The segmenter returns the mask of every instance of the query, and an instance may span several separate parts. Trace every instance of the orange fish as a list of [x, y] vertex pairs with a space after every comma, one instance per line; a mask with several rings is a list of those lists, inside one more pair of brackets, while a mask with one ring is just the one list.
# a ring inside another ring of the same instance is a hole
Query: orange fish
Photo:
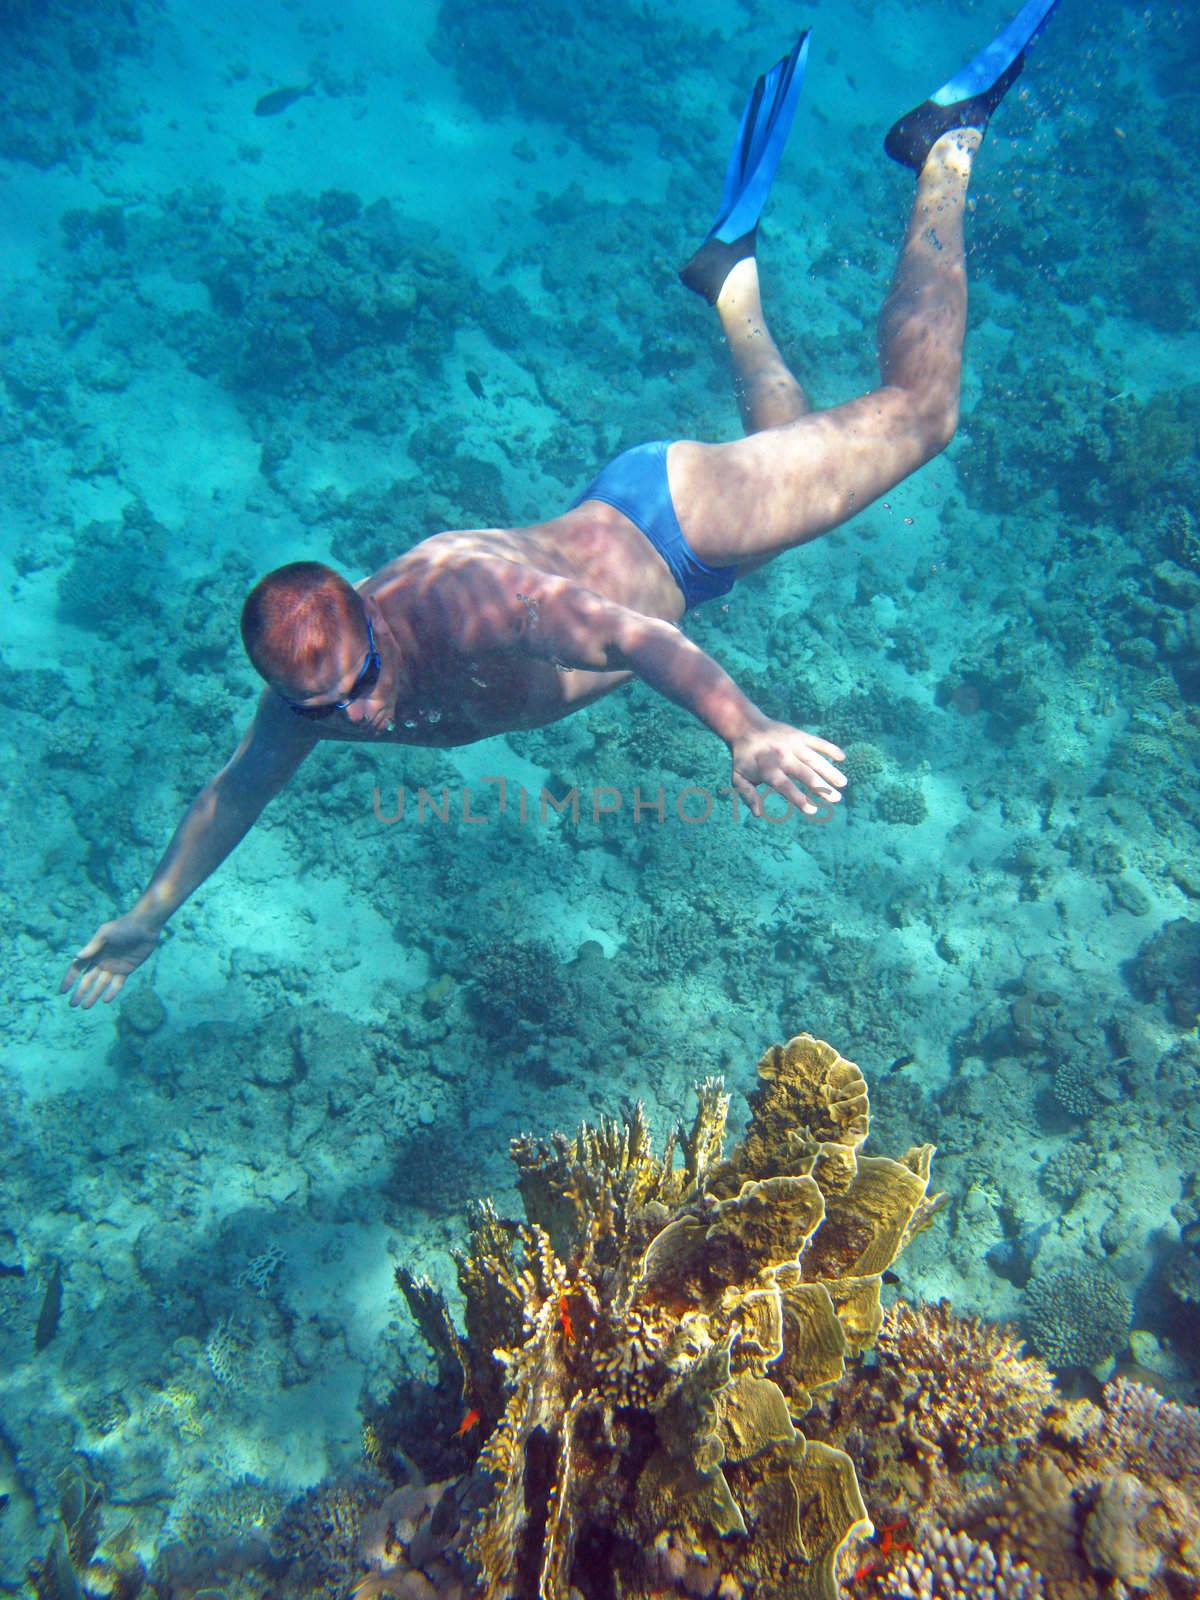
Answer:
[[898, 1521], [885, 1525], [879, 1531], [878, 1551], [868, 1551], [864, 1559], [853, 1572], [851, 1581], [859, 1581], [878, 1568], [885, 1559], [912, 1548], [910, 1541], [896, 1539], [896, 1534], [905, 1526], [907, 1519], [902, 1516]]
[[472, 1408], [467, 1411], [460, 1424], [453, 1434], [453, 1438], [458, 1439], [462, 1438], [481, 1422], [481, 1413], [477, 1408]]
[[575, 1336], [572, 1321], [566, 1296], [559, 1295], [559, 1313], [563, 1337], [568, 1342], [574, 1342]]
[[907, 1520], [903, 1515], [899, 1520], [889, 1525], [885, 1525], [881, 1531], [880, 1551], [885, 1557], [895, 1552], [911, 1549], [911, 1544], [907, 1541], [895, 1539], [895, 1534], [904, 1527]]

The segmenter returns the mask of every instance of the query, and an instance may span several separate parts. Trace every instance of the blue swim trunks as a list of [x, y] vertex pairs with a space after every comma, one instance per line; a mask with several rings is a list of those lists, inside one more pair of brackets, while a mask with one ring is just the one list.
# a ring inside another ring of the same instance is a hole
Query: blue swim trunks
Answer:
[[574, 502], [572, 509], [590, 498], [604, 502], [622, 512], [641, 530], [665, 561], [683, 595], [687, 609], [730, 592], [738, 572], [735, 566], [714, 567], [702, 561], [694, 552], [682, 532], [669, 490], [666, 456], [670, 441], [657, 441], [628, 449], [609, 463]]

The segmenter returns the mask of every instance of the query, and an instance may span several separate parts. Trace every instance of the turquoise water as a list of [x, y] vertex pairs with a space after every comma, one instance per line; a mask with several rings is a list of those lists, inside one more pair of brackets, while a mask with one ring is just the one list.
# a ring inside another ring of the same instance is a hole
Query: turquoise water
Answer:
[[[971, 304], [961, 426], [949, 451], [843, 529], [755, 574], [686, 625], [760, 706], [847, 749], [848, 800], [827, 825], [751, 823], [721, 799], [703, 826], [680, 820], [679, 795], [728, 782], [721, 742], [638, 684], [553, 727], [448, 752], [321, 747], [239, 850], [173, 919], [170, 936], [112, 1007], [72, 1012], [55, 992], [73, 951], [139, 895], [186, 804], [236, 747], [257, 689], [236, 634], [242, 596], [268, 567], [314, 557], [358, 578], [438, 529], [522, 524], [561, 512], [608, 456], [647, 437], [735, 438], [738, 422], [716, 322], [674, 277], [708, 225], [738, 107], [753, 76], [813, 25], [809, 76], [759, 249], [775, 335], [820, 407], [875, 383], [873, 327], [904, 224], [912, 178], [881, 155], [882, 134], [1003, 20], [991, 6], [585, 4], [562, 8], [416, 0], [405, 6], [8, 3], [0, 6], [0, 463], [8, 998], [0, 1057], [6, 1158], [0, 1170], [0, 1589], [47, 1548], [64, 1470], [83, 1471], [132, 1522], [141, 1552], [267, 1528], [288, 1499], [361, 1461], [362, 1415], [425, 1358], [391, 1282], [398, 1261], [448, 1284], [468, 1201], [487, 1192], [516, 1207], [507, 1141], [645, 1104], [660, 1133], [685, 1112], [695, 1079], [723, 1072], [741, 1116], [762, 1048], [803, 1028], [862, 1064], [882, 1145], [931, 1140], [951, 1210], [904, 1258], [904, 1293], [1020, 1324], [1065, 1366], [1117, 1363], [1188, 1402], [1197, 1395], [1200, 1189], [1200, 872], [1196, 764], [1200, 735], [1200, 286], [1197, 277], [1200, 28], [1189, 8], [1063, 4], [986, 140], [968, 222]], [[1118, 1307], [1105, 1349], [1046, 1328], [1045, 1303], [1066, 1284], [1076, 1304]], [[582, 794], [581, 816], [541, 811], [541, 788]], [[277, 114], [254, 115], [264, 94], [312, 85]], [[416, 805], [419, 787], [453, 797], [445, 819]], [[592, 795], [614, 788], [622, 811], [592, 817]], [[664, 818], [631, 807], [663, 786]]]

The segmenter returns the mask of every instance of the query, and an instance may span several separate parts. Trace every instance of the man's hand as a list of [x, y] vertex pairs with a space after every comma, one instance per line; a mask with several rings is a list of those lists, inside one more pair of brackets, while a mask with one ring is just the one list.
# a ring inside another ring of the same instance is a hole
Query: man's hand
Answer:
[[74, 958], [60, 987], [60, 994], [73, 990], [70, 1006], [90, 1009], [101, 998], [109, 1004], [122, 989], [129, 974], [145, 961], [159, 942], [162, 928], [134, 911], [115, 920], [104, 923]]
[[763, 799], [756, 786], [765, 784], [808, 816], [820, 811], [812, 796], [827, 803], [836, 803], [847, 780], [833, 763], [845, 759], [844, 752], [831, 743], [786, 724], [765, 719], [730, 743], [733, 760], [732, 785], [756, 817], [763, 815]]

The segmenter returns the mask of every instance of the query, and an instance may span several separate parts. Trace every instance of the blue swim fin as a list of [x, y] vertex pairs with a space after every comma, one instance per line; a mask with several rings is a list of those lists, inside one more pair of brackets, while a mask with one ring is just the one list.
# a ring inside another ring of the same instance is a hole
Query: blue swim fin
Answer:
[[679, 272], [685, 285], [714, 304], [730, 269], [739, 261], [755, 254], [757, 226], [788, 138], [807, 63], [809, 33], [806, 29], [790, 52], [758, 79], [745, 107], [727, 169], [720, 211], [702, 246]]
[[1017, 15], [974, 58], [930, 98], [898, 120], [885, 137], [885, 150], [894, 160], [919, 171], [938, 137], [955, 128], [974, 128], [984, 132], [993, 112], [1022, 71], [1025, 55], [1060, 0], [1028, 0]]

